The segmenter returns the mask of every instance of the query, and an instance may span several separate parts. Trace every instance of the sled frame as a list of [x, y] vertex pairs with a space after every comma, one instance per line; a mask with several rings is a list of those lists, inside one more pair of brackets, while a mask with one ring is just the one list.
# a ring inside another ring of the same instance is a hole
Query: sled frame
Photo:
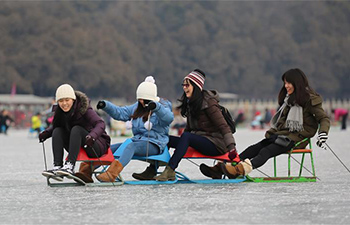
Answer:
[[[310, 138], [306, 138], [301, 141], [295, 144], [295, 146], [288, 152], [282, 155], [288, 154], [288, 173], [286, 177], [278, 177], [277, 174], [277, 157], [274, 157], [273, 163], [274, 167], [274, 175], [271, 177], [253, 177], [247, 176], [247, 182], [277, 182], [284, 183], [289, 182], [287, 183], [296, 182], [316, 182], [317, 178], [315, 170], [311, 140]], [[298, 176], [291, 176], [291, 163], [292, 155], [299, 155], [301, 154], [301, 159]], [[305, 156], [308, 154], [309, 155], [312, 172], [311, 176], [302, 176], [302, 172], [307, 169], [304, 165], [305, 160]], [[308, 142], [307, 147], [308, 145], [308, 148], [302, 149], [294, 149], [306, 141]]]

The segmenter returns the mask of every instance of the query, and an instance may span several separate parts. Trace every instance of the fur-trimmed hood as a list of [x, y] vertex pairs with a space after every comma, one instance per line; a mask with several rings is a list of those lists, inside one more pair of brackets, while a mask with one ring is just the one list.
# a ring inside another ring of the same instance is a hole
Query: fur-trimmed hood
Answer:
[[[90, 100], [89, 99], [85, 93], [79, 91], [75, 91], [75, 96], [76, 94], [77, 99], [75, 107], [79, 107], [79, 113], [83, 114], [81, 115], [85, 114], [90, 104]], [[77, 111], [77, 109], [74, 110]]]

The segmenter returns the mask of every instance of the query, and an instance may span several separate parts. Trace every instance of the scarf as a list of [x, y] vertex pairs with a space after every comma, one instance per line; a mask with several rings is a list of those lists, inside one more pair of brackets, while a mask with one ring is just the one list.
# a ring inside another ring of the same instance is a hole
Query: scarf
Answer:
[[290, 109], [288, 113], [286, 122], [285, 126], [289, 129], [290, 132], [295, 132], [293, 131], [299, 132], [303, 130], [303, 108], [297, 104], [293, 106], [288, 104], [289, 95], [287, 94], [284, 100], [283, 104], [276, 113], [271, 120], [271, 127], [275, 129], [277, 129], [277, 124], [281, 117], [282, 113], [286, 107], [286, 106], [290, 106]]

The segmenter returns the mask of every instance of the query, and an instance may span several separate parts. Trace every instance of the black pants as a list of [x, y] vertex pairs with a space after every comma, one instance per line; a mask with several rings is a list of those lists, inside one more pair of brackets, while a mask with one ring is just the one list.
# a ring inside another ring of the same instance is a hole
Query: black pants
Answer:
[[175, 148], [174, 154], [172, 156], [170, 160], [168, 165], [173, 169], [175, 170], [178, 166], [179, 163], [183, 157], [186, 153], [189, 146], [194, 148], [201, 153], [205, 155], [214, 156], [221, 155], [223, 154], [219, 152], [216, 147], [210, 140], [205, 137], [188, 132], [184, 132], [181, 136], [182, 137], [170, 136], [170, 137], [168, 145], [168, 148]]
[[287, 152], [294, 146], [294, 142], [292, 141], [289, 145], [285, 147], [277, 144], [275, 144], [276, 137], [273, 138], [265, 139], [261, 141], [256, 144], [250, 146], [246, 149], [239, 155], [242, 160], [247, 159], [247, 158], [251, 160], [252, 165], [254, 169], [260, 167], [265, 164], [267, 160], [271, 158]]
[[342, 116], [342, 124], [341, 128], [342, 130], [346, 130], [347, 121], [348, 113]]
[[[85, 143], [85, 138], [88, 133], [85, 129], [79, 126], [74, 126], [69, 133], [65, 129], [58, 127], [53, 130], [52, 139], [52, 145], [54, 160], [54, 166], [62, 166], [63, 164], [64, 149], [66, 149], [68, 153], [68, 157], [67, 161], [72, 162], [70, 163], [75, 164], [78, 154], [80, 150], [80, 147], [84, 147]], [[104, 151], [101, 151], [100, 146], [95, 142], [93, 146], [95, 153], [91, 147], [86, 148], [85, 150], [88, 156], [92, 158], [96, 158], [102, 156], [104, 153]]]

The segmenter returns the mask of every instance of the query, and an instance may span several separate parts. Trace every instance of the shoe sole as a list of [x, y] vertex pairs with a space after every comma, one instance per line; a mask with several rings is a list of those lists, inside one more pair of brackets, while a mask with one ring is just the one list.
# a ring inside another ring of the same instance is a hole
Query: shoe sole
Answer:
[[72, 176], [74, 176], [78, 178], [86, 183], [92, 183], [94, 182], [92, 178], [90, 178], [79, 172], [76, 173]]
[[150, 178], [146, 178], [138, 175], [132, 174], [132, 176], [134, 179], [141, 180], [155, 180], [155, 178], [154, 177]]
[[85, 182], [81, 179], [80, 178], [73, 175], [70, 175], [68, 178], [72, 179], [77, 183], [84, 185], [86, 185], [86, 182]]
[[51, 174], [47, 173], [44, 173], [43, 171], [42, 175], [47, 178], [56, 180], [57, 181], [63, 181], [63, 177], [58, 175], [53, 175], [50, 173]]
[[174, 178], [170, 178], [162, 180], [154, 179], [157, 181], [163, 182], [168, 181], [175, 181], [176, 180], [175, 176]]
[[70, 173], [69, 172], [61, 171], [57, 171], [56, 173], [57, 175], [66, 176], [68, 178], [73, 179], [74, 176]]

